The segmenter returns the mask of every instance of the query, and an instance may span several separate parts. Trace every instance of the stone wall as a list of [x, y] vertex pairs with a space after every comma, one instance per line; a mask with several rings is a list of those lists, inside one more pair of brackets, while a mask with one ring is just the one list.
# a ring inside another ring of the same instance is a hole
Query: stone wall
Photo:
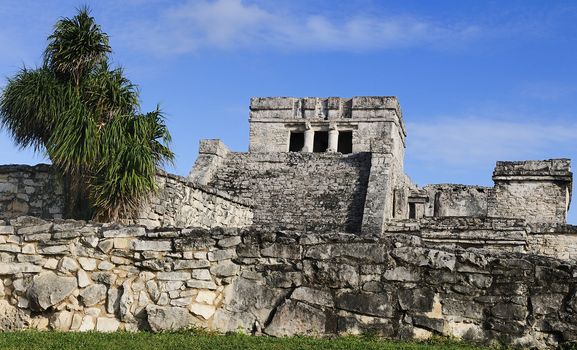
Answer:
[[428, 185], [423, 188], [428, 195], [428, 201], [425, 206], [425, 216], [436, 217], [466, 216], [475, 217], [482, 217], [487, 216], [487, 206], [488, 196], [492, 189], [487, 187], [451, 184], [439, 184], [437, 185]]
[[[252, 221], [252, 208], [250, 200], [233, 198], [226, 193], [204, 186], [194, 184], [185, 178], [159, 171], [156, 178], [158, 190], [149, 200], [144, 203], [135, 220], [130, 222], [145, 225], [149, 227], [168, 226], [186, 227], [190, 226], [210, 228], [215, 226], [230, 227], [238, 227], [250, 225]], [[29, 215], [47, 219], [63, 218], [65, 198], [64, 197], [62, 181], [49, 164], [40, 164], [35, 166], [21, 165], [10, 165], [0, 166], [0, 219], [9, 219], [24, 215]]]
[[[406, 220], [389, 222], [384, 226], [385, 235], [394, 235], [398, 233], [416, 236], [424, 245], [435, 248], [464, 249], [474, 248], [495, 252], [504, 252], [537, 253], [538, 248], [531, 245], [537, 241], [527, 239], [531, 229], [523, 219], [491, 218], [487, 217], [426, 217], [419, 220]], [[565, 226], [565, 230], [557, 230], [557, 236], [569, 235], [573, 226]], [[548, 254], [544, 251], [542, 255], [557, 257], [557, 254]], [[551, 227], [551, 225], [544, 225], [542, 229], [548, 231], [545, 227]]]
[[535, 254], [556, 257], [563, 260], [572, 261], [577, 260], [577, 226], [560, 224], [530, 224], [527, 228], [527, 248], [528, 252]]
[[24, 215], [30, 215], [45, 218], [61, 218], [64, 212], [64, 204], [63, 187], [60, 178], [49, 165], [43, 164], [39, 164], [34, 166], [24, 165], [0, 165], [0, 219], [13, 218]]
[[227, 193], [236, 198], [251, 200], [255, 203], [253, 224], [264, 227], [276, 227], [280, 229], [297, 229], [309, 232], [323, 232], [333, 230], [351, 232], [360, 232], [368, 178], [371, 165], [371, 154], [365, 153], [347, 155], [323, 153], [294, 153], [230, 153], [214, 173], [213, 178], [208, 182], [208, 186]]
[[224, 192], [204, 186], [195, 185], [185, 178], [163, 172], [159, 172], [156, 178], [158, 190], [142, 207], [138, 214], [138, 218], [133, 222], [150, 227], [187, 227], [191, 226], [207, 228], [214, 227], [239, 227], [251, 225], [253, 217], [251, 200], [234, 198]]
[[98, 225], [59, 220], [49, 222], [22, 216], [8, 223], [0, 223], [0, 296], [0, 324], [3, 329], [40, 328], [105, 331], [147, 329], [156, 331], [194, 326], [221, 331], [239, 331], [276, 336], [350, 334], [372, 333], [392, 338], [427, 338], [436, 333], [486, 343], [494, 341], [525, 346], [552, 347], [561, 342], [577, 340], [577, 267], [573, 263], [530, 254], [425, 247], [419, 237], [401, 232], [381, 238], [343, 234], [312, 235], [286, 231], [264, 231], [253, 228], [219, 229], [147, 229], [134, 226]]
[[493, 177], [495, 186], [488, 199], [488, 216], [519, 217], [531, 222], [565, 223], [570, 203], [572, 183], [572, 174], [570, 170], [570, 159], [552, 159], [541, 161], [504, 162], [497, 162]]

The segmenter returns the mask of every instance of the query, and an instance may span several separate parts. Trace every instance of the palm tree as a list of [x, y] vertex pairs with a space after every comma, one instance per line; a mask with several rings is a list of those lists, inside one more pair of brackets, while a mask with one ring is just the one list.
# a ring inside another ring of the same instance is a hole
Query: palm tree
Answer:
[[75, 17], [59, 19], [49, 37], [42, 66], [35, 69], [22, 68], [14, 77], [10, 78], [0, 98], [0, 125], [9, 131], [17, 145], [23, 148], [31, 147], [36, 151], [45, 152], [63, 176], [67, 189], [67, 215], [73, 217], [90, 217], [101, 220], [114, 220], [130, 217], [139, 206], [155, 188], [155, 172], [164, 162], [173, 160], [173, 154], [168, 147], [170, 136], [160, 109], [147, 113], [140, 113], [137, 87], [125, 77], [121, 68], [110, 68], [108, 61], [111, 50], [108, 38], [86, 8], [81, 8]]

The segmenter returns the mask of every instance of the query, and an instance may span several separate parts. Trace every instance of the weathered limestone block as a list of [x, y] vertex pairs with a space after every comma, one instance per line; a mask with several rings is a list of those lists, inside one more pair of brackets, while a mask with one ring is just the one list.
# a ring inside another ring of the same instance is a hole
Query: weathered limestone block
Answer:
[[157, 275], [157, 279], [160, 281], [186, 281], [190, 279], [191, 277], [191, 273], [189, 272], [180, 271], [176, 271], [174, 272], [158, 272]]
[[136, 251], [172, 251], [172, 242], [168, 240], [132, 240], [132, 249]]
[[171, 330], [176, 330], [190, 327], [193, 323], [192, 316], [186, 308], [178, 307], [163, 307], [152, 305], [146, 306], [147, 321], [153, 331], [157, 332]]
[[118, 313], [122, 321], [127, 322], [134, 322], [134, 317], [131, 311], [132, 304], [135, 302], [133, 294], [132, 294], [129, 281], [127, 281], [122, 284], [121, 292], [120, 290], [119, 293], [120, 295], [118, 303]]
[[209, 252], [208, 255], [208, 260], [212, 262], [231, 259], [236, 258], [237, 254], [235, 249], [230, 248], [228, 249], [218, 250], [213, 252]]
[[422, 328], [442, 334], [444, 331], [445, 324], [445, 320], [437, 318], [432, 318], [427, 316], [421, 315], [416, 315], [411, 317], [414, 325]]
[[52, 272], [44, 272], [34, 277], [32, 283], [27, 292], [27, 296], [30, 303], [30, 307], [34, 310], [42, 311], [47, 309], [52, 306], [57, 304], [65, 299], [74, 292], [77, 286], [76, 277], [66, 277], [58, 276]]
[[395, 302], [388, 293], [375, 294], [355, 292], [344, 292], [337, 295], [335, 302], [335, 308], [371, 316], [385, 317], [389, 318], [393, 316], [393, 312], [395, 307]]
[[222, 248], [227, 248], [239, 245], [242, 241], [240, 236], [231, 236], [233, 237], [229, 237], [221, 239], [218, 241], [217, 245]]
[[52, 329], [60, 331], [68, 331], [72, 325], [72, 321], [74, 313], [69, 311], [64, 310], [59, 312], [55, 313], [50, 320], [50, 324], [51, 328]]
[[302, 254], [302, 246], [293, 244], [291, 245], [277, 244], [273, 244], [261, 250], [261, 255], [265, 257], [269, 257], [291, 259], [300, 259]]
[[305, 256], [309, 258], [324, 260], [343, 256], [361, 259], [366, 262], [383, 263], [388, 262], [387, 250], [388, 249], [381, 244], [361, 243], [347, 243], [343, 244], [325, 244], [313, 246], [306, 250]]
[[297, 301], [287, 300], [277, 310], [271, 322], [264, 331], [268, 335], [279, 337], [301, 335], [320, 335], [325, 334], [326, 316], [323, 311], [306, 304]]
[[392, 255], [407, 263], [419, 266], [426, 266], [438, 269], [445, 268], [452, 271], [455, 267], [456, 263], [456, 255], [449, 252], [439, 250], [422, 248], [423, 247], [401, 247], [393, 250]]
[[210, 268], [210, 273], [215, 276], [220, 277], [228, 277], [233, 276], [238, 274], [240, 270], [240, 266], [228, 260], [226, 260], [218, 263], [214, 265]]
[[83, 288], [91, 284], [93, 282], [92, 281], [89, 276], [84, 270], [80, 269], [77, 273], [78, 287]]
[[31, 320], [30, 315], [27, 311], [11, 305], [8, 301], [4, 300], [0, 300], [0, 331], [11, 331], [22, 330], [28, 328]]
[[95, 305], [99, 303], [105, 299], [107, 295], [107, 287], [103, 284], [93, 284], [80, 291], [79, 297], [82, 302], [85, 306], [91, 306]]
[[544, 315], [557, 313], [561, 309], [565, 295], [558, 293], [553, 293], [549, 294], [539, 294], [530, 296], [531, 301], [531, 305], [534, 313], [540, 315]]
[[120, 325], [120, 322], [114, 318], [104, 317], [98, 317], [96, 323], [96, 330], [99, 332], [114, 332], [118, 330]]
[[204, 289], [213, 290], [217, 289], [217, 285], [212, 281], [205, 281], [193, 280], [190, 280], [186, 281], [186, 286], [190, 288], [199, 289]]
[[[394, 321], [390, 319], [364, 315], [360, 315], [344, 311], [339, 311], [337, 321], [337, 333], [340, 335], [354, 335], [373, 334], [389, 338], [396, 337]], [[402, 330], [404, 325], [399, 325], [399, 329]]]
[[[191, 275], [192, 279], [201, 280], [208, 280], [208, 281], [212, 280], [212, 277], [210, 271], [207, 269], [196, 269], [191, 272]], [[183, 278], [183, 280], [188, 279], [188, 276], [185, 277], [187, 278]]]
[[291, 299], [305, 302], [311, 304], [323, 306], [328, 307], [334, 307], [334, 303], [333, 298], [330, 292], [328, 291], [310, 288], [311, 287], [300, 287], [295, 289], [291, 295]]
[[40, 266], [29, 263], [0, 263], [0, 275], [12, 275], [22, 273], [37, 273], [43, 270], [41, 266]]
[[59, 266], [60, 264], [60, 268], [59, 268], [61, 272], [72, 272], [77, 271], [79, 267], [77, 262], [73, 259], [69, 257], [63, 257], [60, 261]]
[[432, 311], [435, 293], [432, 289], [428, 288], [416, 288], [414, 289], [403, 289], [399, 290], [398, 294], [400, 307], [404, 310], [408, 310], [418, 312], [428, 312]]
[[206, 290], [203, 290], [199, 291], [195, 300], [200, 303], [209, 304], [213, 304], [217, 296], [217, 293], [212, 291]]
[[191, 305], [190, 305], [189, 309], [191, 313], [197, 316], [199, 316], [206, 320], [210, 319], [214, 314], [216, 310], [215, 306], [203, 304], [195, 303]]
[[389, 270], [385, 271], [383, 278], [390, 281], [412, 282], [416, 282], [420, 280], [420, 276], [418, 270], [410, 267], [399, 266]]
[[[231, 313], [227, 313], [232, 319], [227, 322], [227, 327], [232, 326], [239, 327], [247, 331], [251, 330], [256, 319], [261, 325], [265, 323], [273, 309], [288, 295], [288, 291], [282, 289], [266, 287], [261, 283], [243, 278], [238, 278], [231, 284], [227, 286], [223, 292], [225, 296], [224, 303], [224, 307]], [[252, 315], [253, 317], [246, 317], [246, 315]]]
[[193, 269], [206, 268], [211, 266], [210, 262], [207, 260], [174, 260], [173, 263], [173, 269], [176, 270], [189, 269]]
[[483, 318], [484, 312], [484, 305], [473, 300], [468, 300], [466, 299], [462, 300], [455, 298], [443, 298], [443, 304], [442, 309], [443, 315], [452, 316], [457, 316], [463, 318], [479, 320]]
[[95, 322], [94, 317], [89, 315], [85, 315], [82, 319], [81, 325], [80, 326], [78, 330], [81, 332], [85, 332], [94, 330], [95, 326]]
[[332, 288], [356, 288], [359, 283], [359, 275], [357, 269], [350, 265], [341, 263], [309, 260], [306, 260], [303, 265], [303, 270], [305, 277], [310, 283], [312, 285], [317, 284]]
[[109, 288], [107, 293], [106, 310], [109, 314], [116, 314], [119, 309], [119, 289], [114, 287], [110, 287], [112, 288]]
[[146, 236], [146, 231], [144, 227], [132, 226], [127, 227], [123, 227], [116, 229], [107, 229], [109, 230], [103, 229], [102, 236], [106, 238], [115, 237], [137, 237]]

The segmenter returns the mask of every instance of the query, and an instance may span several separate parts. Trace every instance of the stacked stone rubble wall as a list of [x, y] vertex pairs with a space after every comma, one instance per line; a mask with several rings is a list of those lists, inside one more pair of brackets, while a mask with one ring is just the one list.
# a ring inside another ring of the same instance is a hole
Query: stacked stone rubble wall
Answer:
[[64, 199], [62, 182], [60, 178], [49, 165], [43, 164], [39, 164], [34, 166], [24, 165], [0, 165], [0, 219], [4, 219], [13, 218], [24, 215], [29, 215], [46, 218], [62, 218], [64, 211]]
[[530, 224], [527, 229], [527, 249], [529, 253], [547, 256], [550, 256], [569, 261], [577, 261], [577, 226], [560, 224]]
[[[133, 222], [151, 227], [164, 226], [173, 226], [184, 227], [191, 226], [208, 228], [213, 226], [232, 227], [246, 226], [252, 224], [252, 201], [248, 199], [237, 199], [224, 192], [208, 187], [195, 184], [181, 177], [163, 172], [158, 172], [156, 182], [158, 189], [148, 200], [144, 202], [136, 218]], [[50, 165], [40, 164], [35, 166], [21, 165], [12, 165], [0, 166], [0, 219], [9, 219], [25, 215], [35, 216], [46, 219], [55, 219], [62, 218], [64, 214], [65, 199], [62, 179]]]
[[239, 227], [251, 225], [253, 216], [252, 200], [248, 199], [241, 199], [235, 198], [224, 192], [205, 186], [196, 185], [184, 178], [166, 173], [158, 173], [156, 180], [158, 190], [147, 202], [143, 204], [135, 223], [144, 225], [148, 227], [166, 226], [179, 227], [186, 227], [191, 226], [208, 228], [217, 226], [224, 227]]
[[384, 238], [338, 233], [314, 235], [297, 232], [263, 231], [255, 228], [171, 229], [163, 228], [151, 230], [136, 226], [97, 225], [65, 220], [46, 221], [26, 216], [0, 224], [0, 309], [0, 324], [4, 329], [41, 328], [78, 331], [104, 331], [150, 329], [156, 331], [188, 327], [201, 327], [223, 332], [235, 331], [276, 336], [297, 335], [338, 335], [371, 333], [393, 338], [424, 338], [439, 334], [485, 343], [493, 341], [524, 346], [552, 347], [562, 342], [577, 340], [577, 267], [574, 263], [531, 254], [497, 253], [476, 249], [441, 249], [424, 246], [419, 237], [401, 232]]

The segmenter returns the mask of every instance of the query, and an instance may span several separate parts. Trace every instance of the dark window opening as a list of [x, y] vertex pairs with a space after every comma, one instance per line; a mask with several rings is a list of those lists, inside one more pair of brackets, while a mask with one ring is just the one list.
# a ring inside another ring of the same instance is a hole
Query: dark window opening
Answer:
[[414, 203], [409, 203], [409, 219], [416, 219], [416, 204]]
[[439, 217], [440, 215], [440, 208], [441, 196], [441, 192], [437, 192], [435, 195], [434, 199], [433, 208], [433, 216], [435, 217]]
[[304, 133], [302, 132], [291, 132], [290, 137], [289, 148], [289, 152], [300, 152], [304, 146]]
[[326, 151], [328, 147], [328, 131], [316, 131], [314, 134], [313, 148], [313, 152], [326, 152]]
[[344, 154], [348, 154], [352, 153], [352, 131], [339, 131], [338, 140], [338, 146], [337, 151]]
[[392, 218], [395, 218], [396, 216], [396, 190], [394, 190], [393, 193], [392, 210]]

